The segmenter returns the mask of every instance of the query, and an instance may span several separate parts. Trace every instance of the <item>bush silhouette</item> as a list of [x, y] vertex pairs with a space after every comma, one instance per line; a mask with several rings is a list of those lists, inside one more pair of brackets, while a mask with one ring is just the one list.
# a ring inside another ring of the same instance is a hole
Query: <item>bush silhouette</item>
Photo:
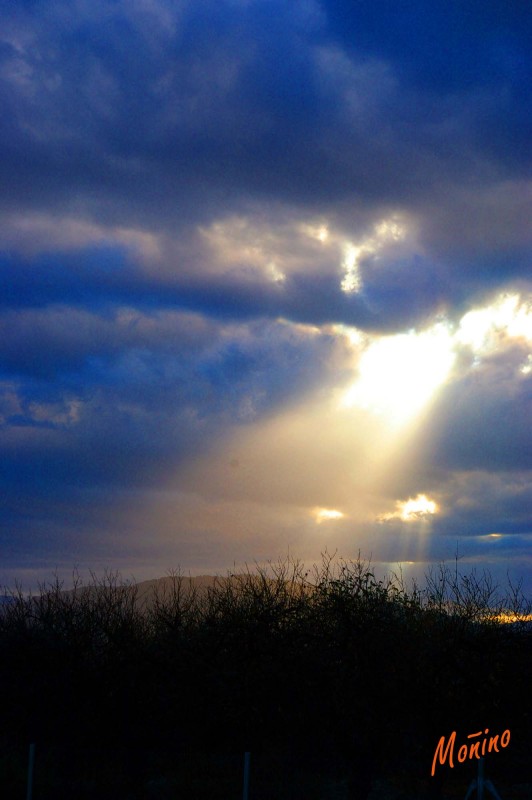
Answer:
[[453, 730], [512, 729], [512, 745], [492, 767], [526, 780], [526, 759], [532, 731], [532, 718], [528, 680], [532, 642], [526, 623], [500, 624], [504, 614], [520, 618], [531, 610], [517, 584], [501, 594], [488, 573], [462, 574], [443, 565], [428, 573], [425, 587], [407, 586], [399, 574], [379, 579], [369, 561], [343, 561], [326, 554], [311, 571], [289, 559], [218, 579], [205, 589], [176, 571], [146, 595], [111, 572], [85, 586], [77, 575], [69, 592], [58, 580], [28, 598], [18, 587], [0, 613], [0, 697], [2, 710], [0, 786], [6, 796], [21, 796], [28, 741], [38, 742], [38, 798], [87, 797], [238, 797], [241, 753], [253, 751], [253, 798], [326, 797], [326, 784], [338, 779], [350, 797], [365, 797], [376, 778], [389, 777], [409, 785], [410, 798], [428, 775], [436, 741]]

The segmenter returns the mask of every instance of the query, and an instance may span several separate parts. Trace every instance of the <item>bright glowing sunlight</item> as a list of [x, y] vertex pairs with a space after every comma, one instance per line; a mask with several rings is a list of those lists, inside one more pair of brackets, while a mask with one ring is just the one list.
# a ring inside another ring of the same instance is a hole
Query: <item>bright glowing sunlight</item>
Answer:
[[328, 521], [340, 519], [344, 517], [343, 513], [337, 510], [333, 509], [319, 508], [313, 509], [313, 514], [315, 521], [319, 524], [323, 522]]
[[405, 501], [396, 501], [396, 510], [392, 513], [384, 514], [379, 517], [379, 521], [386, 521], [394, 519], [399, 519], [406, 522], [416, 521], [438, 513], [439, 508], [435, 501], [429, 498], [424, 494], [419, 494], [414, 498], [410, 498]]
[[513, 338], [521, 338], [532, 342], [532, 311], [529, 304], [522, 301], [519, 295], [515, 294], [509, 295], [505, 294], [500, 296], [494, 303], [488, 306], [468, 312], [461, 320], [456, 336], [457, 341], [470, 347], [476, 353], [486, 353], [499, 347], [499, 337], [503, 335]]
[[[376, 338], [364, 337], [355, 330], [340, 328], [354, 349], [364, 348], [358, 364], [358, 377], [342, 397], [341, 404], [344, 408], [358, 407], [383, 417], [391, 425], [402, 425], [410, 421], [426, 404], [434, 393], [448, 378], [456, 358], [456, 351], [465, 346], [472, 350], [477, 361], [500, 347], [501, 337], [532, 342], [532, 312], [529, 305], [518, 294], [501, 296], [489, 306], [472, 310], [463, 316], [454, 333], [448, 323], [441, 322], [424, 331]], [[528, 354], [520, 369], [523, 375], [529, 374], [532, 368], [532, 357]]]
[[392, 423], [401, 424], [413, 417], [423, 406], [437, 387], [446, 379], [455, 359], [450, 333], [444, 325], [437, 325], [427, 331], [383, 337], [371, 343], [360, 358], [358, 379], [344, 395], [343, 404], [348, 407], [357, 406], [384, 416]]

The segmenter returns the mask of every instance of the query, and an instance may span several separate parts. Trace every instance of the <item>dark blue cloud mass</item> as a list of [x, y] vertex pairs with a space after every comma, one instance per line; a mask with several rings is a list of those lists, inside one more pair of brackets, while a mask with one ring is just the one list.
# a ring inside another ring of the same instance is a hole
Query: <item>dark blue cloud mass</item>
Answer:
[[[69, 562], [82, 541], [88, 561], [92, 546], [125, 564], [150, 526], [150, 514], [138, 511], [147, 494], [217, 446], [319, 397], [325, 405], [357, 375], [362, 348], [374, 338], [444, 324], [454, 331], [469, 309], [493, 304], [502, 292], [527, 297], [531, 272], [532, 16], [522, 2], [346, 0], [152, 0], [143, 3], [120, 0], [23, 0], [0, 8], [0, 466], [2, 539], [8, 571], [50, 565], [56, 553]], [[515, 535], [504, 552], [525, 553], [528, 539], [527, 493], [507, 489], [518, 472], [526, 485], [530, 467], [530, 372], [526, 363], [529, 341], [522, 328], [510, 343], [504, 338], [488, 357], [466, 352], [410, 440], [414, 453], [401, 452], [388, 497], [424, 490], [448, 497], [448, 509], [434, 528], [433, 551], [436, 555], [447, 524], [473, 539], [493, 530]], [[213, 548], [213, 563], [220, 563], [217, 535], [202, 522], [179, 528], [192, 554], [194, 536]], [[503, 486], [500, 506], [487, 503], [492, 478]], [[149, 533], [158, 564], [164, 562], [165, 539]], [[348, 345], [345, 329], [357, 327], [362, 345]], [[321, 434], [315, 412], [309, 416], [308, 438]], [[461, 474], [471, 505], [453, 487]], [[146, 525], [128, 545], [127, 526]], [[196, 496], [209, 493], [198, 479]], [[396, 551], [387, 543], [382, 558]]]

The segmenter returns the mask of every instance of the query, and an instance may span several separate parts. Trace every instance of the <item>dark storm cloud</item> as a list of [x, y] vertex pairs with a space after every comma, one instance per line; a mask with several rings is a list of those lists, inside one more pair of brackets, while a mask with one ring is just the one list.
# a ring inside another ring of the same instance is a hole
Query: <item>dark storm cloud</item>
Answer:
[[30, 261], [6, 256], [0, 258], [0, 308], [42, 308], [52, 304], [61, 304], [81, 308], [98, 308], [103, 311], [118, 305], [128, 304], [145, 309], [183, 308], [198, 311], [217, 318], [232, 320], [284, 316], [296, 321], [316, 324], [341, 321], [349, 324], [378, 329], [389, 325], [388, 321], [371, 312], [362, 297], [345, 295], [340, 288], [339, 270], [324, 274], [293, 273], [280, 285], [259, 275], [198, 275], [186, 270], [163, 278], [147, 274], [118, 248], [101, 247], [78, 252], [73, 255], [53, 254], [38, 257]]
[[[337, 274], [327, 266], [319, 279], [296, 275], [281, 293], [260, 286], [261, 301], [227, 279], [218, 287], [201, 282], [202, 263], [196, 263], [196, 285], [188, 285], [178, 298], [186, 307], [227, 308], [232, 315], [289, 314], [297, 319], [338, 320], [366, 327], [399, 327], [420, 322], [440, 304], [465, 306], [485, 288], [526, 274], [530, 241], [523, 242], [522, 226], [511, 241], [484, 243], [502, 206], [515, 230], [530, 211], [530, 195], [511, 185], [515, 174], [506, 154], [521, 167], [529, 163], [526, 132], [529, 105], [524, 102], [530, 65], [524, 42], [528, 24], [516, 10], [468, 3], [459, 9], [440, 2], [399, 7], [383, 1], [374, 5], [289, 3], [149, 4], [20, 4], [7, 11], [2, 60], [4, 208], [68, 211], [89, 219], [174, 231], [236, 211], [253, 213], [265, 203], [287, 204], [287, 215], [320, 212], [340, 222], [348, 235], [361, 205], [379, 215], [384, 209], [403, 208], [418, 216], [422, 246], [405, 261], [395, 259], [369, 283], [369, 303], [378, 313], [363, 313], [332, 287]], [[165, 302], [158, 289], [129, 274], [129, 292], [157, 304]], [[79, 276], [69, 269], [70, 293], [82, 303], [95, 282], [86, 272]], [[48, 262], [48, 289], [38, 282], [33, 291], [43, 302], [66, 281]], [[26, 290], [8, 273], [11, 288], [4, 298]], [[494, 151], [491, 130], [504, 139]], [[117, 281], [109, 277], [106, 289], [113, 295]], [[500, 195], [494, 210], [484, 198]], [[501, 196], [500, 183], [506, 181], [506, 198]]]
[[[27, 191], [55, 205], [76, 186], [79, 204], [95, 213], [153, 214], [155, 205], [175, 200], [176, 208], [163, 211], [168, 220], [214, 213], [224, 194], [234, 203], [251, 194], [312, 205], [334, 205], [338, 199], [361, 195], [369, 202], [410, 202], [430, 191], [428, 183], [465, 175], [483, 176], [482, 153], [490, 161], [492, 153], [479, 139], [477, 128], [504, 114], [505, 121], [518, 114], [526, 121], [525, 91], [529, 66], [522, 27], [505, 14], [500, 36], [514, 37], [515, 63], [501, 52], [497, 68], [497, 28], [488, 10], [453, 20], [446, 3], [414, 4], [409, 13], [387, 8], [351, 5], [351, 13], [334, 2], [312, 10], [312, 4], [282, 2], [181, 4], [178, 10], [163, 2], [146, 7], [99, 3], [89, 6], [56, 2], [29, 8], [21, 3], [8, 15], [4, 49], [4, 142], [10, 157], [3, 161], [7, 179], [16, 168], [18, 179], [9, 190], [32, 204]], [[514, 138], [504, 141], [504, 152], [511, 143], [512, 158], [525, 158]], [[442, 60], [454, 73], [452, 82], [439, 81]], [[409, 84], [411, 74], [436, 85], [428, 89]], [[466, 61], [471, 64], [475, 79], [458, 80]], [[496, 40], [479, 36], [475, 26], [485, 23]], [[120, 197], [125, 209], [110, 208], [109, 195]]]
[[518, 471], [532, 468], [532, 432], [530, 424], [532, 417], [532, 380], [530, 374], [524, 374], [521, 369], [526, 360], [526, 347], [511, 350], [471, 368], [465, 376], [452, 382], [442, 393], [437, 403], [432, 410], [429, 424], [423, 432], [424, 442], [421, 448], [427, 454], [431, 463], [452, 470]]
[[[518, 470], [508, 473], [484, 470], [480, 468], [476, 470], [449, 472], [447, 482], [441, 488], [441, 514], [435, 516], [431, 524], [434, 531], [439, 537], [469, 538], [489, 536], [493, 534], [513, 535], [526, 537], [532, 535], [532, 528], [528, 511], [530, 507], [531, 491], [527, 472]], [[514, 544], [522, 546], [523, 539], [510, 539], [506, 540], [510, 548]]]
[[101, 359], [103, 364], [112, 364], [123, 353], [134, 350], [187, 359], [201, 355], [205, 348], [211, 347], [216, 336], [216, 325], [197, 315], [167, 312], [145, 314], [126, 308], [98, 313], [63, 305], [43, 309], [9, 310], [0, 317], [0, 362], [4, 376], [24, 376], [53, 381], [82, 370], [90, 359]]
[[[383, 59], [393, 63], [399, 76], [418, 90], [440, 97], [480, 89], [492, 94], [499, 89], [499, 107], [506, 112], [504, 119], [496, 121], [493, 115], [494, 108], [485, 107], [486, 112], [475, 127], [479, 142], [511, 161], [520, 159], [519, 148], [530, 148], [530, 117], [525, 104], [530, 91], [531, 68], [529, 44], [532, 31], [532, 21], [521, 2], [508, 2], [469, 0], [451, 4], [439, 1], [431, 3], [397, 3], [392, 0], [378, 0], [370, 4], [353, 3], [348, 0], [327, 0], [326, 4], [331, 30], [347, 51]], [[515, 145], [509, 153], [508, 144]]]
[[[164, 214], [170, 219], [205, 216], [221, 200], [220, 191], [246, 192], [246, 185], [271, 181], [270, 170], [276, 163], [288, 165], [291, 157], [304, 164], [299, 144], [316, 120], [318, 99], [313, 90], [310, 59], [294, 14], [284, 3], [248, 7], [229, 3], [182, 4], [176, 9], [164, 2], [145, 7], [99, 3], [89, 6], [57, 2], [28, 9], [21, 5], [9, 13], [4, 50], [4, 142], [8, 155], [4, 162], [5, 179], [18, 175], [10, 194], [32, 204], [28, 191], [59, 207], [75, 186], [81, 208], [88, 206], [97, 214], [150, 214], [155, 222], [164, 202], [171, 206]], [[121, 212], [108, 200], [119, 196], [128, 209]], [[137, 196], [128, 202], [132, 189]]]
[[340, 351], [333, 337], [296, 330], [282, 323], [261, 323], [224, 329], [192, 315], [159, 313], [151, 316], [125, 310], [109, 318], [69, 309], [56, 308], [43, 312], [30, 311], [3, 319], [4, 330], [9, 326], [12, 334], [0, 348], [2, 439], [4, 454], [2, 473], [8, 482], [27, 469], [28, 458], [32, 459], [32, 481], [41, 479], [52, 484], [59, 479], [76, 483], [115, 480], [129, 482], [156, 481], [161, 472], [209, 442], [211, 437], [228, 425], [253, 421], [329, 377], [342, 375], [341, 359], [331, 358]]
[[[491, 298], [498, 283], [505, 279], [505, 288], [526, 286], [506, 264], [485, 263], [486, 275], [476, 272], [469, 278], [466, 265], [456, 265], [453, 270], [465, 276], [461, 282], [454, 279], [443, 263], [427, 259], [414, 252], [368, 256], [361, 260], [362, 289], [352, 294], [341, 290], [340, 253], [335, 263], [329, 255], [310, 270], [296, 268], [284, 276], [282, 281], [275, 281], [258, 269], [248, 269], [247, 265], [224, 272], [200, 271], [190, 260], [190, 253], [183, 259], [177, 254], [161, 273], [143, 267], [135, 255], [121, 247], [101, 245], [65, 253], [60, 252], [27, 257], [0, 254], [0, 305], [5, 311], [28, 308], [38, 309], [53, 305], [63, 305], [80, 309], [96, 309], [103, 314], [124, 305], [146, 310], [179, 309], [202, 313], [214, 318], [231, 321], [281, 317], [308, 324], [342, 323], [375, 332], [394, 332], [426, 324], [435, 313], [453, 310], [456, 317], [466, 310], [473, 297], [480, 303]], [[206, 256], [198, 249], [201, 258]]]

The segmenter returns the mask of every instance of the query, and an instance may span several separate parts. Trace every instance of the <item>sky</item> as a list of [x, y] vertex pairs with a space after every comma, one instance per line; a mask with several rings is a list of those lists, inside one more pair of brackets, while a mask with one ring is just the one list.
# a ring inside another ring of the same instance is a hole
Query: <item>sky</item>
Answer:
[[359, 553], [386, 569], [402, 565], [413, 572], [444, 561], [523, 579], [532, 593], [531, 453], [532, 340], [531, 271], [532, 15], [525, 0], [370, 0], [22, 0], [1, 5], [0, 22], [0, 582], [31, 584], [80, 571], [112, 569], [138, 579], [160, 576], [178, 566], [190, 574], [213, 573], [288, 556], [314, 563], [326, 551], [350, 560]]

